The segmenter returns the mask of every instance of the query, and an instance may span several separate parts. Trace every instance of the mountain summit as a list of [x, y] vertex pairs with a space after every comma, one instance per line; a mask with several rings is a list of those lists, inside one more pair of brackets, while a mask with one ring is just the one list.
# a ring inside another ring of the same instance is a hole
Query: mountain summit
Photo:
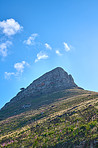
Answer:
[[20, 99], [20, 98], [28, 96], [39, 96], [44, 94], [51, 93], [56, 91], [65, 90], [63, 89], [68, 89], [73, 88], [78, 86], [74, 83], [74, 80], [71, 75], [67, 75], [69, 74], [60, 67], [58, 67], [46, 73], [37, 79], [32, 82], [26, 89], [22, 88], [22, 91], [18, 93], [16, 97]]
[[53, 70], [46, 73], [37, 79], [32, 82], [24, 91], [23, 93], [26, 95], [27, 93], [27, 95], [32, 94], [32, 95], [35, 94], [33, 95], [38, 94], [36, 95], [40, 94], [39, 95], [44, 93], [47, 94], [45, 93], [50, 93], [52, 92], [61, 90], [70, 88], [77, 87], [77, 85], [75, 84], [73, 79], [71, 75], [68, 75], [68, 73], [64, 71], [61, 67], [58, 67], [54, 69]]
[[[54, 93], [58, 93], [62, 91], [63, 90], [78, 88], [79, 87], [75, 84], [74, 80], [70, 74], [68, 75], [69, 74], [60, 67], [58, 67], [46, 73], [37, 79], [32, 82], [27, 88], [21, 88], [21, 90], [15, 97], [10, 100], [10, 102], [6, 103], [4, 107], [2, 108], [0, 112], [7, 110], [7, 116], [9, 111], [9, 115], [12, 111], [12, 115], [15, 114], [17, 114], [31, 108], [35, 108], [41, 105], [46, 104], [46, 100], [49, 104], [52, 100], [52, 98], [58, 99], [58, 95], [56, 95], [56, 97], [54, 97], [55, 95], [52, 95]], [[51, 95], [52, 97], [48, 98], [48, 97], [51, 93]], [[43, 100], [44, 97], [44, 102]]]

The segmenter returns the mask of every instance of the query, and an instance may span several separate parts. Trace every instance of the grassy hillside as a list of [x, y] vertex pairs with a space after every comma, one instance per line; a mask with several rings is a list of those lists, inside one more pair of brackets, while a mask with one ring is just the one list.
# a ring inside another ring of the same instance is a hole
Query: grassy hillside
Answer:
[[[60, 98], [64, 99], [69, 98], [73, 96], [76, 96], [80, 94], [86, 94], [89, 92], [82, 89], [65, 89], [67, 90], [58, 91], [50, 94], [37, 96], [38, 95], [34, 96], [30, 96], [24, 97], [20, 99], [17, 100], [17, 98], [10, 99], [12, 100], [6, 104], [0, 111], [0, 120], [2, 120], [12, 116], [17, 115], [23, 112], [28, 111], [32, 109], [33, 109], [33, 110], [38, 108], [44, 105], [46, 105], [52, 103], [56, 101], [58, 101], [59, 97]], [[25, 106], [27, 107], [24, 107]]]
[[[47, 96], [45, 96], [37, 98], [37, 103], [35, 103], [36, 107], [31, 107], [31, 110], [29, 110], [23, 113], [16, 115], [15, 115], [4, 120], [0, 121], [0, 147], [15, 148], [31, 148], [44, 147], [42, 148], [49, 147], [67, 148], [80, 147], [84, 147], [86, 148], [92, 146], [97, 147], [98, 141], [97, 136], [98, 138], [98, 124], [97, 120], [98, 112], [98, 93], [83, 90], [79, 89], [74, 89], [72, 90], [67, 90], [59, 92], [56, 92]], [[8, 113], [5, 110], [6, 114]]]

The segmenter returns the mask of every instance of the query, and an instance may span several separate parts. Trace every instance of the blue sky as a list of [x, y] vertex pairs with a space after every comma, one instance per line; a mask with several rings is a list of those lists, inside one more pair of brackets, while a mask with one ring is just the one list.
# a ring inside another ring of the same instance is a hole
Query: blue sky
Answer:
[[13, 97], [18, 93], [21, 87], [27, 87], [32, 81], [40, 76], [46, 72], [54, 68], [59, 66], [64, 68], [68, 73], [72, 74], [77, 85], [85, 89], [94, 91], [98, 91], [98, 0], [36, 0], [0, 0], [0, 108]]

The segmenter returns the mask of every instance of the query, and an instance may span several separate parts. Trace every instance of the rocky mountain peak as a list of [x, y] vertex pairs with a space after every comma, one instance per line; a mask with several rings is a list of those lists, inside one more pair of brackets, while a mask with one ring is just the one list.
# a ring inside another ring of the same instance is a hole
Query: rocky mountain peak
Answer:
[[22, 90], [19, 94], [18, 92], [18, 97], [20, 97], [20, 98], [24, 96], [35, 95], [33, 96], [38, 95], [45, 94], [57, 91], [71, 88], [76, 87], [78, 86], [75, 84], [73, 79], [71, 75], [67, 75], [69, 74], [65, 71], [64, 70], [63, 68], [59, 67], [56, 68], [46, 73], [37, 79], [32, 82], [27, 88]]
[[[1, 109], [4, 110], [7, 108], [12, 108], [10, 107], [15, 105], [13, 104], [18, 104], [19, 106], [17, 111], [17, 107], [15, 110], [14, 108], [14, 114], [16, 114], [21, 111], [21, 112], [25, 110], [24, 109], [32, 107], [33, 109], [34, 105], [33, 103], [32, 105], [32, 101], [35, 100], [37, 99], [35, 98], [39, 98], [43, 96], [44, 95], [48, 96], [48, 94], [51, 94], [55, 92], [56, 94], [56, 92], [60, 92], [62, 90], [75, 88], [79, 87], [75, 84], [74, 80], [71, 75], [66, 72], [63, 68], [59, 67], [56, 68], [46, 73], [37, 79], [32, 82], [27, 88], [23, 88], [19, 89], [21, 90], [15, 97], [10, 100], [10, 102], [6, 103], [4, 107]], [[39, 103], [40, 105], [40, 102]]]

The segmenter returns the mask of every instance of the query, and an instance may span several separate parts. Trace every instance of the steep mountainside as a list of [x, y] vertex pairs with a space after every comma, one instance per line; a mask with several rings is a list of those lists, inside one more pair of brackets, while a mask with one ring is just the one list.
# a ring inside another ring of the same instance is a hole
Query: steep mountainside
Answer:
[[[74, 81], [71, 75], [67, 75], [69, 74], [62, 69], [63, 68], [58, 67], [52, 70], [53, 71], [48, 72], [36, 80], [31, 83], [26, 89], [22, 88], [22, 92], [21, 90], [15, 97], [11, 99], [11, 101], [6, 104], [5, 105], [0, 111], [0, 120], [4, 119], [4, 118], [18, 114], [27, 110], [38, 108], [41, 104], [42, 105], [49, 103], [48, 104], [52, 102], [53, 101], [58, 98], [58, 95], [60, 98], [60, 93], [62, 97], [62, 90], [72, 89], [76, 88], [80, 88], [74, 83]], [[51, 94], [55, 93], [54, 97], [52, 99], [48, 99], [49, 97], [52, 98], [48, 95], [53, 95]]]

